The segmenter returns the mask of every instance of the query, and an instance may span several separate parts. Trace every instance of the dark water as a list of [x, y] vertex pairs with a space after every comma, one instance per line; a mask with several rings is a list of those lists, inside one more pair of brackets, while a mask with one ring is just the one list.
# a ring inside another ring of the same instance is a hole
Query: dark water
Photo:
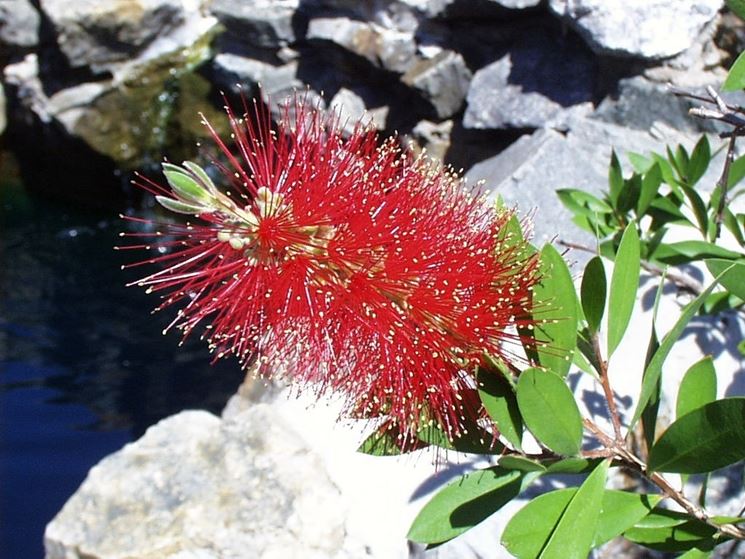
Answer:
[[43, 530], [97, 461], [139, 436], [157, 420], [187, 408], [201, 408], [218, 413], [243, 379], [234, 361], [211, 366], [205, 346], [196, 339], [177, 349], [178, 334], [160, 335], [170, 315], [149, 313], [158, 300], [124, 284], [136, 277], [119, 269], [137, 255], [112, 250], [124, 225], [117, 217], [117, 210], [93, 212], [51, 202], [25, 193], [16, 179], [0, 181], [0, 556], [15, 559], [43, 557]]

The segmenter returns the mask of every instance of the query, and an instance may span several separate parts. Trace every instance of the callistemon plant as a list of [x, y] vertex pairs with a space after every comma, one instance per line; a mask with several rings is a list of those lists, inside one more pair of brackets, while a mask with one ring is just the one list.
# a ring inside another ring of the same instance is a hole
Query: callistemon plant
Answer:
[[393, 139], [381, 142], [372, 129], [361, 124], [344, 140], [338, 116], [296, 99], [286, 103], [280, 120], [273, 126], [267, 111], [256, 103], [239, 117], [227, 109], [234, 146], [227, 145], [206, 121], [218, 151], [214, 178], [193, 162], [162, 164], [167, 186], [142, 178], [136, 182], [156, 195], [157, 202], [181, 218], [158, 225], [157, 231], [128, 234], [154, 238], [139, 246], [158, 249], [159, 254], [139, 264], [157, 264], [158, 270], [135, 283], [164, 295], [159, 309], [176, 305], [179, 309], [172, 324], [187, 334], [201, 329], [217, 357], [234, 353], [246, 369], [255, 368], [263, 375], [280, 376], [319, 395], [331, 392], [343, 398], [345, 415], [377, 418], [397, 433], [400, 446], [416, 439], [416, 431], [434, 426], [451, 439], [479, 421], [488, 420], [476, 392], [475, 369], [486, 353], [508, 361], [520, 326], [531, 325], [531, 290], [536, 281], [536, 259], [527, 252], [520, 235], [508, 234], [512, 212], [495, 208], [484, 197], [467, 189], [457, 174], [423, 157], [414, 157]]

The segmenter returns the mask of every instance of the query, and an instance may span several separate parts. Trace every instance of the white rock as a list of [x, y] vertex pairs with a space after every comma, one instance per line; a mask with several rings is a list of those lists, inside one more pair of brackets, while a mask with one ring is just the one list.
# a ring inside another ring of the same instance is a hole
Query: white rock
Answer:
[[671, 57], [691, 47], [704, 26], [714, 18], [723, 5], [723, 0], [549, 0], [550, 9], [571, 24], [585, 39], [594, 50], [601, 53], [630, 57], [638, 57], [648, 59], [661, 59]]
[[142, 438], [103, 460], [91, 470], [85, 481], [45, 530], [46, 559], [108, 558], [226, 558], [230, 557], [340, 559], [369, 556], [363, 547], [347, 538], [345, 523], [345, 505], [337, 488], [329, 479], [319, 458], [284, 421], [265, 404], [257, 404], [228, 421], [202, 411], [187, 411], [166, 419], [149, 429]]

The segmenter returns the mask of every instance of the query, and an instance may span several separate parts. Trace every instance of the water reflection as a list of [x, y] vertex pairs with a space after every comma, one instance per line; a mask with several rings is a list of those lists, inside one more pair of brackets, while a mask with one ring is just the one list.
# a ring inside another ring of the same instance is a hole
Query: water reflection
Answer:
[[93, 464], [164, 417], [187, 408], [201, 408], [218, 413], [243, 379], [235, 361], [224, 361], [212, 366], [204, 343], [195, 338], [178, 349], [179, 334], [160, 335], [170, 317], [166, 314], [149, 315], [158, 298], [123, 285], [135, 278], [136, 271], [122, 272], [119, 266], [136, 255], [112, 250], [122, 226], [114, 211], [100, 213], [65, 207], [29, 197], [15, 180], [0, 183], [0, 547], [12, 557], [40, 557], [42, 529], [84, 477]]

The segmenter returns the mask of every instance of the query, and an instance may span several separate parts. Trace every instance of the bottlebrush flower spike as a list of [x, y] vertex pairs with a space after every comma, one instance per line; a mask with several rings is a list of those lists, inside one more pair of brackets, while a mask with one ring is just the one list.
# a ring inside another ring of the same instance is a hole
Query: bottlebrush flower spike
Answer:
[[168, 189], [141, 177], [138, 184], [154, 193], [166, 209], [195, 217], [192, 221], [160, 224], [160, 231], [126, 235], [154, 237], [154, 242], [127, 248], [159, 247], [161, 254], [138, 264], [157, 264], [162, 268], [135, 283], [165, 294], [160, 308], [180, 306], [173, 324], [187, 335], [201, 325], [216, 357], [234, 353], [246, 369], [255, 364], [262, 374], [281, 375], [319, 395], [331, 392], [342, 395], [347, 415], [382, 418], [402, 431], [404, 440], [426, 425], [437, 424], [451, 439], [485, 414], [474, 394], [474, 369], [485, 353], [510, 358], [504, 342], [515, 341], [514, 326], [530, 324], [530, 290], [537, 280], [535, 258], [524, 258], [521, 246], [506, 238], [505, 227], [512, 213], [495, 210], [484, 198], [466, 190], [460, 177], [425, 158], [413, 158], [391, 139], [379, 145], [375, 133], [361, 125], [344, 141], [338, 117], [296, 99], [285, 105], [282, 117], [274, 130], [267, 111], [256, 104], [239, 118], [227, 109], [235, 145], [230, 149], [205, 121], [224, 162], [214, 161], [221, 171], [220, 189], [196, 163], [163, 164]]

